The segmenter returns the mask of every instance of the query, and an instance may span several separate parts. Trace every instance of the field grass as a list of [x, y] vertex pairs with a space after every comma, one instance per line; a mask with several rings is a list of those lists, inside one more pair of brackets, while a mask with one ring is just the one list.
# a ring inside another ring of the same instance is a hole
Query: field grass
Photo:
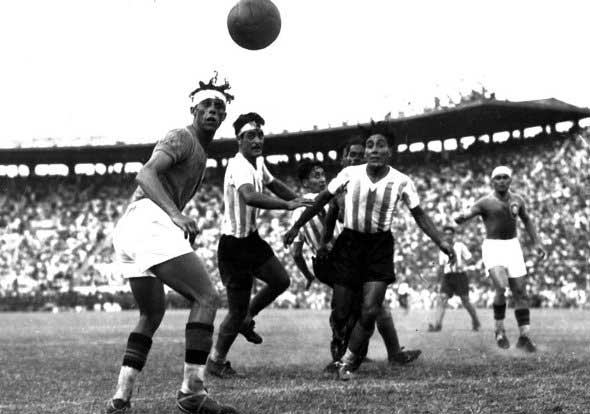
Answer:
[[[255, 347], [239, 337], [229, 357], [235, 367], [248, 375], [246, 379], [228, 381], [212, 379], [208, 386], [214, 396], [239, 408], [244, 413], [574, 413], [590, 413], [590, 338], [589, 311], [532, 310], [533, 336], [539, 347], [537, 354], [526, 354], [513, 348], [506, 351], [496, 348], [492, 334], [493, 324], [491, 310], [478, 310], [484, 326], [481, 332], [471, 332], [467, 313], [461, 310], [448, 312], [443, 332], [425, 333], [427, 313], [413, 310], [409, 315], [394, 314], [402, 344], [410, 348], [422, 348], [423, 356], [411, 366], [391, 367], [387, 365], [384, 347], [378, 336], [372, 341], [369, 356], [377, 361], [362, 366], [356, 379], [348, 383], [338, 382], [321, 370], [329, 360], [327, 312], [296, 310], [268, 310], [257, 319], [257, 328], [266, 341]], [[0, 413], [98, 413], [112, 394], [127, 335], [137, 319], [134, 311], [121, 313], [0, 314]], [[181, 380], [184, 351], [184, 327], [187, 311], [174, 311], [167, 314], [160, 330], [156, 335], [150, 357], [135, 392], [133, 413], [175, 413], [174, 397]], [[508, 312], [507, 331], [513, 346], [516, 341], [517, 333], [513, 315]], [[223, 310], [216, 319], [218, 324], [224, 314]]]

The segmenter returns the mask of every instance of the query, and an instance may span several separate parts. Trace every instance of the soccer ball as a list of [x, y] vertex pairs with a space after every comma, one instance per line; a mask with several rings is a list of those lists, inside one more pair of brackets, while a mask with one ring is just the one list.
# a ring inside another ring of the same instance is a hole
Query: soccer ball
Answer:
[[281, 20], [278, 8], [269, 0], [240, 0], [230, 11], [228, 15], [227, 22], [228, 30], [231, 37], [239, 46], [251, 50], [260, 50], [270, 45], [279, 35], [281, 28]]

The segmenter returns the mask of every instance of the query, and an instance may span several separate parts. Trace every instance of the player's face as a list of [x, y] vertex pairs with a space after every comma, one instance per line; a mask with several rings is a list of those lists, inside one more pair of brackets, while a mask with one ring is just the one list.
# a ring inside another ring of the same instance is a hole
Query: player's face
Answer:
[[198, 103], [194, 111], [194, 119], [193, 124], [196, 124], [195, 127], [210, 131], [216, 131], [219, 127], [226, 117], [226, 105], [223, 100], [214, 98], [208, 98]]
[[454, 240], [454, 232], [449, 230], [445, 230], [444, 233], [444, 238], [447, 243], [452, 244]]
[[499, 192], [505, 192], [509, 189], [511, 182], [511, 177], [507, 175], [503, 174], [499, 175], [496, 175], [492, 180], [492, 185], [494, 189], [495, 190]]
[[326, 179], [324, 169], [321, 167], [317, 166], [312, 169], [306, 181], [306, 185], [310, 191], [314, 193], [318, 193], [324, 190], [326, 186]]
[[254, 129], [246, 131], [239, 136], [238, 140], [240, 151], [247, 158], [255, 158], [262, 155], [263, 146], [264, 140], [264, 132], [259, 128]]
[[380, 134], [375, 134], [368, 138], [365, 144], [365, 157], [369, 166], [378, 167], [382, 166], [387, 165], [391, 156], [391, 148], [390, 148], [386, 138]]
[[344, 167], [349, 166], [359, 165], [363, 163], [364, 159], [364, 149], [362, 145], [358, 144], [354, 144], [349, 147], [348, 152], [344, 158], [343, 163]]

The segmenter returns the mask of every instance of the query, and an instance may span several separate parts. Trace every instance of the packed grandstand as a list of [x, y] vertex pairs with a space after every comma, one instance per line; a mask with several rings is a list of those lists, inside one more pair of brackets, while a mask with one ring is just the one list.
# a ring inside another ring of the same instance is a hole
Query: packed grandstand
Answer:
[[[531, 280], [529, 287], [534, 307], [584, 307], [590, 305], [587, 296], [590, 291], [590, 263], [588, 257], [590, 242], [590, 208], [589, 155], [590, 130], [575, 125], [566, 132], [543, 132], [531, 138], [512, 138], [501, 143], [486, 143], [478, 141], [466, 149], [438, 152], [399, 152], [393, 162], [394, 167], [409, 175], [416, 183], [423, 206], [439, 225], [450, 224], [452, 213], [460, 211], [490, 190], [489, 174], [495, 165], [506, 164], [514, 169], [513, 190], [524, 194], [542, 240], [549, 254], [545, 261], [538, 261], [528, 248], [529, 240], [520, 232]], [[0, 177], [2, 187], [0, 225], [0, 310], [36, 309], [66, 307], [106, 309], [133, 306], [129, 290], [117, 268], [110, 236], [115, 223], [124, 211], [135, 185], [134, 174], [113, 173], [100, 175]], [[416, 226], [403, 207], [393, 229], [396, 242], [395, 265], [397, 280], [388, 293], [392, 306], [396, 306], [397, 285], [406, 281], [410, 287], [411, 307], [429, 308], [436, 293], [434, 288], [437, 268], [437, 250]], [[292, 276], [290, 289], [276, 301], [275, 306], [303, 308], [324, 308], [329, 306], [330, 290], [318, 282], [306, 291], [304, 278], [297, 270], [289, 252], [282, 247], [282, 237], [290, 225], [290, 212], [265, 211], [260, 218], [260, 235], [269, 242]], [[223, 291], [216, 263], [216, 252], [223, 206], [222, 197], [223, 168], [213, 168], [208, 171], [207, 181], [187, 208], [188, 213], [197, 218], [201, 232], [195, 244], [198, 253], [205, 262], [219, 290]], [[479, 248], [483, 235], [481, 223], [474, 222], [458, 230], [458, 238], [465, 242], [478, 260], [470, 272], [472, 283], [471, 299], [478, 306], [491, 306], [493, 291], [483, 271]], [[294, 186], [299, 187], [292, 163], [269, 164], [272, 172]], [[326, 165], [329, 176], [334, 176], [339, 167], [336, 161], [328, 159]], [[182, 306], [183, 300], [171, 294], [170, 306]]]

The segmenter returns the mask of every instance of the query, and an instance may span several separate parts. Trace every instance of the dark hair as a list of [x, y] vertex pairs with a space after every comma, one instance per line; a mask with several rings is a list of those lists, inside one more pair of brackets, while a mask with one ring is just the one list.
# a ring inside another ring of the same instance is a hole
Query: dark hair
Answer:
[[454, 235], [456, 231], [456, 230], [454, 226], [450, 225], [447, 225], [443, 226], [443, 232], [447, 231], [451, 231]]
[[371, 121], [370, 125], [367, 127], [360, 125], [357, 127], [362, 131], [363, 146], [370, 137], [378, 134], [383, 136], [386, 140], [388, 147], [395, 148], [396, 139], [394, 134], [390, 127], [389, 123], [382, 121], [376, 122], [372, 120]]
[[349, 140], [348, 141], [342, 148], [341, 152], [343, 157], [344, 157], [348, 156], [351, 147], [355, 145], [359, 145], [364, 148], [365, 144], [365, 140], [359, 137], [356, 137]]
[[316, 160], [305, 159], [301, 161], [301, 162], [297, 169], [297, 175], [300, 181], [302, 181], [309, 178], [309, 176], [315, 167], [323, 167], [322, 163]]
[[265, 120], [258, 114], [254, 112], [251, 112], [246, 114], [242, 114], [234, 121], [233, 125], [235, 132], [236, 138], [240, 130], [243, 126], [249, 123], [253, 122], [259, 126], [259, 127], [265, 125]]

